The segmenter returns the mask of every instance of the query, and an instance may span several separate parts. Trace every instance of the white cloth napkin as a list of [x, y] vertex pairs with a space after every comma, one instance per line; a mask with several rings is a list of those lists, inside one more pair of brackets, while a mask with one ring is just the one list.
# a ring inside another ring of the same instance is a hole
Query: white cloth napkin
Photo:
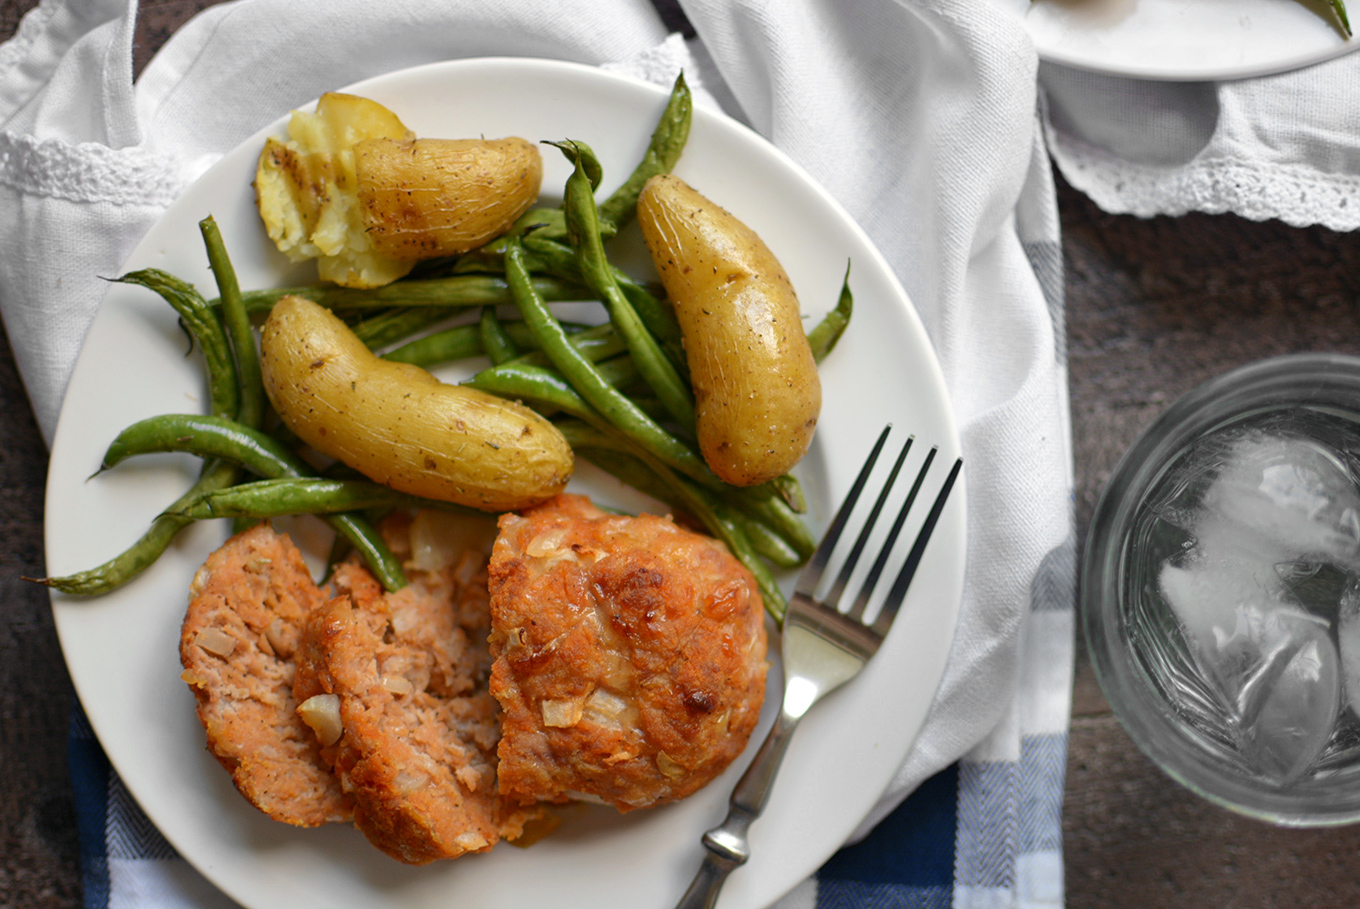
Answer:
[[[171, 39], [133, 87], [130, 80], [134, 0], [45, 0], [0, 52], [0, 270], [0, 308], [41, 427], [49, 440], [75, 356], [104, 289], [97, 276], [114, 274], [139, 237], [183, 188], [223, 153], [262, 125], [325, 91], [377, 73], [437, 60], [484, 55], [544, 56], [623, 67], [667, 82], [682, 63], [729, 109], [797, 160], [850, 211], [887, 257], [919, 309], [937, 348], [961, 431], [968, 474], [969, 566], [957, 636], [925, 729], [864, 831], [929, 776], [959, 760], [953, 898], [954, 906], [1062, 905], [1060, 809], [1071, 679], [1074, 565], [1060, 247], [1053, 188], [1036, 109], [1034, 50], [1019, 25], [998, 20], [972, 0], [812, 0], [797, 5], [751, 0], [680, 0], [699, 36], [687, 45], [671, 39], [647, 0], [493, 2], [242, 0], [206, 10]], [[129, 905], [195, 905], [199, 888], [140, 882], [122, 896]], [[814, 905], [816, 881], [790, 895], [788, 905]]]
[[1045, 63], [1040, 70], [1040, 83], [1047, 97], [1049, 148], [1064, 177], [1108, 212], [1142, 216], [1232, 212], [1254, 220], [1278, 219], [1295, 226], [1318, 224], [1340, 231], [1360, 228], [1360, 109], [1353, 101], [1360, 89], [1360, 54], [1352, 53], [1324, 63], [1280, 75], [1224, 82], [1153, 82], [1102, 75]]

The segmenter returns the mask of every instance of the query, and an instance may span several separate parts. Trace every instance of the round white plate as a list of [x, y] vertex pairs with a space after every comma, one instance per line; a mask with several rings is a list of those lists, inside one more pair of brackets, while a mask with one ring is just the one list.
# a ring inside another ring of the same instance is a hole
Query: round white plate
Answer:
[[[1109, 74], [1156, 80], [1202, 81], [1251, 77], [1286, 71], [1330, 59], [1355, 49], [1360, 41], [1344, 39], [1325, 0], [993, 0], [1022, 18], [1043, 60]], [[1354, 17], [1360, 10], [1353, 2], [1347, 7]]]
[[[78, 695], [112, 763], [151, 819], [183, 856], [234, 899], [247, 907], [555, 907], [666, 906], [678, 899], [701, 860], [700, 834], [723, 818], [727, 794], [754, 747], [717, 782], [685, 802], [623, 816], [603, 808], [574, 808], [557, 834], [526, 850], [503, 845], [490, 853], [420, 868], [405, 867], [373, 849], [350, 827], [301, 830], [271, 821], [244, 802], [206, 750], [191, 694], [179, 677], [178, 636], [192, 573], [228, 532], [217, 521], [188, 530], [146, 575], [110, 596], [84, 602], [54, 595], [57, 627]], [[819, 531], [885, 421], [941, 446], [943, 458], [958, 454], [957, 435], [931, 345], [903, 291], [862, 232], [808, 176], [754, 133], [717, 113], [700, 108], [678, 173], [752, 225], [785, 263], [811, 321], [836, 301], [848, 258], [858, 305], [848, 333], [822, 367], [826, 401], [814, 448], [800, 468]], [[752, 830], [753, 859], [731, 877], [722, 901], [727, 908], [765, 906], [810, 874], [843, 842], [884, 790], [924, 721], [952, 639], [965, 562], [962, 489], [951, 500], [891, 637], [863, 674], [814, 710], [795, 739], [765, 815]], [[143, 416], [205, 409], [200, 363], [188, 356], [172, 310], [148, 292], [115, 284], [98, 314], [70, 385], [51, 458], [46, 521], [48, 569], [58, 575], [96, 565], [124, 548], [196, 476], [197, 462], [181, 455], [144, 457], [91, 480], [107, 444], [121, 429]], [[435, 65], [386, 75], [352, 88], [386, 104], [420, 135], [584, 139], [602, 158], [608, 192], [638, 160], [667, 95], [658, 87], [571, 63], [489, 58]], [[270, 247], [254, 210], [250, 182], [263, 137], [284, 130], [282, 120], [226, 156], [161, 219], [129, 258], [127, 269], [156, 265], [215, 293], [195, 225], [210, 212], [218, 219], [245, 288], [307, 281], [307, 268], [292, 268]], [[568, 170], [558, 151], [545, 147], [545, 193], [559, 193]], [[575, 488], [618, 499], [618, 490], [583, 470]], [[324, 540], [301, 543], [323, 553]]]

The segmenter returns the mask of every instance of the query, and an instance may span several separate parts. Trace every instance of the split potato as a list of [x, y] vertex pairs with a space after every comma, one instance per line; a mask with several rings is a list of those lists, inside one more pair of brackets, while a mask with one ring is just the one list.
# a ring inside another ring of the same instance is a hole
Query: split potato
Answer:
[[371, 139], [354, 146], [359, 201], [365, 230], [376, 251], [393, 259], [413, 260], [458, 254], [481, 246], [507, 230], [537, 199], [542, 182], [543, 162], [536, 146], [519, 137], [495, 140], [411, 139]]
[[503, 232], [538, 199], [543, 167], [537, 147], [522, 139], [417, 139], [392, 111], [369, 99], [335, 92], [322, 95], [315, 112], [295, 111], [290, 119], [288, 142], [268, 138], [259, 160], [254, 183], [259, 211], [271, 239], [293, 261], [317, 259], [320, 278], [348, 287], [377, 288], [408, 274], [418, 260], [460, 253], [480, 246]]
[[365, 231], [357, 195], [354, 146], [367, 139], [410, 139], [414, 136], [390, 110], [373, 100], [333, 91], [322, 96], [314, 112], [294, 111], [289, 121], [289, 141], [268, 139], [259, 159], [254, 184], [258, 209], [267, 231], [277, 248], [295, 262], [316, 258], [320, 279], [351, 287], [369, 288], [382, 286], [407, 274], [415, 263], [386, 257], [374, 249]]
[[786, 473], [808, 451], [821, 408], [821, 389], [816, 363], [802, 324], [799, 303], [789, 278], [773, 253], [752, 229], [672, 174], [652, 176], [639, 196], [637, 216], [644, 240], [674, 308], [680, 325], [695, 396], [698, 441], [706, 463], [724, 481], [741, 486], [755, 485]]
[[261, 332], [261, 365], [266, 394], [287, 426], [309, 446], [346, 464], [375, 481], [400, 491], [492, 512], [516, 510], [541, 502], [562, 491], [573, 471], [573, 451], [556, 427], [528, 407], [466, 387], [446, 384], [419, 367], [386, 361], [374, 355], [338, 317], [322, 306], [292, 294], [276, 303]]

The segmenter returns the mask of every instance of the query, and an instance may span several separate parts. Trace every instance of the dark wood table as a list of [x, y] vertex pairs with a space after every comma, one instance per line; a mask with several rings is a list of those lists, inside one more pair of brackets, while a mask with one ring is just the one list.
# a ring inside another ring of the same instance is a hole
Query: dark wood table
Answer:
[[[1081, 194], [1059, 183], [1064, 244], [1079, 533], [1083, 535], [1097, 496], [1122, 451], [1171, 400], [1212, 375], [1258, 358], [1300, 350], [1360, 353], [1360, 238], [1324, 230], [1203, 215], [1145, 220], [1105, 215]], [[1288, 831], [1240, 818], [1198, 799], [1167, 779], [1134, 747], [1105, 702], [1079, 645], [1064, 814], [1068, 904], [1071, 909], [1171, 907], [1360, 907], [1360, 827]], [[65, 754], [71, 688], [58, 647], [45, 591], [20, 577], [43, 575], [42, 518], [46, 456], [6, 339], [0, 340], [0, 906], [67, 907], [81, 904], [78, 846]], [[212, 0], [143, 0], [136, 47], [139, 67], [176, 27]], [[20, 17], [37, 0], [0, 0], [0, 41], [12, 36]]]

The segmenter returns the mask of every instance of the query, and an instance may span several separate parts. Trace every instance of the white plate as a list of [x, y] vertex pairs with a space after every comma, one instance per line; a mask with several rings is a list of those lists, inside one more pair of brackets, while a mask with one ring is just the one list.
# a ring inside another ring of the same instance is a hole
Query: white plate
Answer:
[[992, 0], [1022, 18], [1043, 60], [1094, 71], [1145, 79], [1195, 81], [1242, 78], [1286, 71], [1329, 59], [1354, 50], [1360, 42], [1346, 40], [1333, 22], [1326, 0]]
[[[113, 595], [87, 602], [53, 596], [58, 630], [74, 683], [99, 739], [128, 788], [171, 844], [226, 893], [248, 907], [601, 907], [666, 906], [678, 898], [701, 859], [700, 833], [723, 817], [726, 797], [747, 756], [716, 783], [683, 803], [621, 816], [608, 809], [579, 809], [556, 835], [527, 850], [512, 848], [421, 868], [404, 867], [374, 850], [351, 828], [300, 830], [270, 821], [240, 798], [206, 749], [189, 690], [179, 679], [177, 640], [191, 575], [227, 531], [216, 524], [193, 527], [145, 576]], [[823, 367], [825, 406], [814, 449], [801, 468], [818, 528], [845, 490], [879, 428], [888, 420], [956, 455], [957, 436], [931, 345], [899, 284], [858, 227], [804, 173], [755, 134], [719, 114], [699, 108], [679, 173], [755, 227], [785, 263], [811, 319], [818, 319], [837, 297], [847, 259], [853, 260], [857, 309], [849, 331]], [[795, 739], [765, 815], [752, 829], [753, 860], [731, 877], [724, 895], [725, 908], [765, 906], [815, 870], [842, 842], [878, 799], [916, 736], [941, 676], [961, 594], [964, 554], [963, 494], [953, 496], [893, 634], [864, 674], [813, 711]], [[188, 357], [172, 311], [147, 291], [113, 285], [94, 323], [72, 380], [53, 447], [47, 502], [47, 566], [56, 575], [87, 568], [121, 551], [195, 476], [196, 462], [180, 456], [148, 456], [89, 481], [109, 441], [125, 426], [148, 415], [205, 409], [198, 358]], [[522, 135], [531, 139], [581, 138], [592, 145], [617, 183], [643, 151], [666, 94], [657, 87], [577, 65], [546, 61], [493, 59], [438, 64], [376, 78], [353, 89], [388, 105], [421, 136]], [[283, 130], [282, 121], [226, 156], [164, 216], [132, 254], [126, 267], [159, 266], [209, 289], [213, 287], [195, 224], [210, 212], [218, 218], [245, 288], [304, 280], [268, 244], [253, 208], [250, 180], [263, 136]], [[561, 187], [568, 170], [558, 152], [545, 149], [545, 188]], [[608, 495], [608, 486], [586, 477], [578, 486]]]

